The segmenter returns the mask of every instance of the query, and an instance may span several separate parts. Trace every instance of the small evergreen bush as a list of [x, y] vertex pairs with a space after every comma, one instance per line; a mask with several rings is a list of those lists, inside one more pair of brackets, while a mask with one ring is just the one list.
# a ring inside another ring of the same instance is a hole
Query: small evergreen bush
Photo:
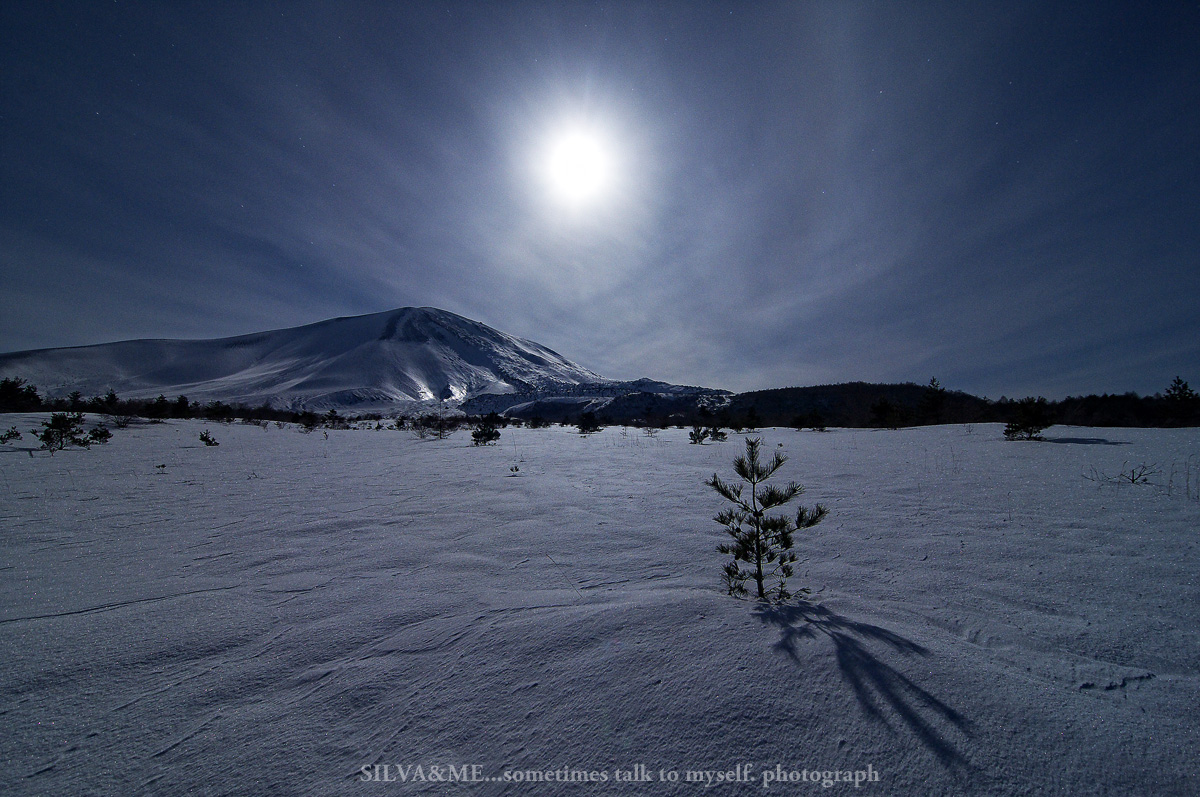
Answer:
[[1047, 400], [1042, 397], [1028, 397], [1014, 403], [1011, 419], [1006, 425], [1004, 432], [1005, 440], [1042, 440], [1041, 432], [1053, 424], [1051, 419]]
[[[800, 507], [794, 519], [785, 515], [768, 515], [767, 511], [787, 504], [804, 491], [795, 481], [782, 488], [766, 484], [788, 459], [777, 450], [768, 463], [760, 461], [761, 438], [746, 438], [746, 453], [734, 459], [734, 469], [742, 484], [725, 483], [715, 474], [705, 483], [734, 506], [719, 513], [714, 519], [725, 528], [732, 541], [718, 545], [718, 551], [734, 558], [725, 566], [722, 580], [730, 595], [740, 596], [748, 593], [746, 583], [753, 579], [758, 600], [785, 600], [792, 595], [786, 588], [786, 579], [793, 575], [792, 564], [798, 559], [793, 550], [795, 532], [815, 526], [829, 513], [820, 503], [813, 508]], [[767, 587], [768, 580], [776, 581], [775, 586]], [[749, 569], [740, 567], [739, 562], [749, 564]], [[743, 495], [748, 485], [749, 496]]]
[[472, 444], [475, 446], [481, 446], [495, 444], [499, 439], [501, 434], [493, 418], [489, 415], [481, 419], [472, 429]]
[[602, 427], [593, 412], [588, 411], [583, 413], [579, 418], [576, 425], [580, 435], [587, 435], [600, 431]]
[[727, 434], [717, 426], [702, 427], [698, 425], [694, 425], [689, 433], [689, 442], [692, 444], [703, 444], [705, 440], [711, 440], [714, 442], [722, 442], [727, 440]]
[[42, 431], [33, 430], [43, 447], [52, 454], [56, 451], [62, 450], [68, 446], [73, 445], [86, 448], [90, 445], [90, 441], [83, 431], [84, 420], [82, 413], [53, 413], [48, 421], [41, 421]]

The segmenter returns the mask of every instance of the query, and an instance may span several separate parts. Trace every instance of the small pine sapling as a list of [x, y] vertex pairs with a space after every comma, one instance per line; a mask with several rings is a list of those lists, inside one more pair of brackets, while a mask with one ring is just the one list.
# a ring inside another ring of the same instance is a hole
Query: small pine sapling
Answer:
[[1053, 424], [1047, 400], [1042, 397], [1027, 397], [1015, 403], [1012, 419], [1007, 423], [1003, 433], [1006, 440], [1042, 440], [1041, 432]]
[[199, 439], [207, 446], [218, 446], [219, 442], [213, 438], [207, 429], [200, 434]]
[[112, 437], [111, 431], [103, 424], [99, 424], [89, 432], [88, 437], [89, 442], [95, 444], [107, 444]]
[[493, 444], [498, 441], [501, 435], [494, 420], [489, 416], [485, 416], [472, 428], [472, 444], [475, 446], [481, 446]]
[[[719, 513], [714, 519], [723, 526], [733, 541], [718, 545], [718, 551], [734, 557], [724, 568], [723, 581], [730, 595], [747, 595], [746, 582], [753, 578], [758, 600], [785, 600], [792, 595], [786, 588], [786, 579], [792, 575], [797, 555], [792, 551], [795, 532], [813, 527], [823, 520], [829, 510], [819, 504], [812, 508], [800, 507], [794, 519], [786, 515], [768, 515], [767, 511], [787, 504], [804, 491], [795, 481], [782, 488], [766, 483], [788, 459], [777, 450], [767, 464], [760, 460], [761, 438], [746, 438], [746, 455], [737, 456], [733, 467], [742, 484], [725, 483], [715, 474], [705, 483], [733, 505]], [[767, 588], [767, 580], [777, 580], [777, 585]], [[749, 496], [743, 496], [745, 486], [749, 486]], [[739, 562], [747, 563], [750, 569], [740, 567]]]
[[579, 434], [585, 436], [600, 431], [602, 427], [593, 412], [588, 411], [581, 414], [576, 424]]
[[84, 419], [81, 413], [75, 413], [53, 413], [49, 421], [41, 421], [42, 431], [33, 430], [44, 448], [51, 453], [65, 448], [69, 445], [74, 445], [86, 448], [91, 444], [83, 431]]
[[13, 440], [19, 440], [23, 438], [21, 434], [14, 425], [6, 431], [0, 434], [0, 444], [6, 444]]
[[689, 433], [689, 442], [692, 444], [703, 444], [705, 440], [710, 440], [714, 442], [722, 442], [727, 440], [727, 434], [718, 426], [713, 426], [703, 427], [699, 425], [694, 425]]

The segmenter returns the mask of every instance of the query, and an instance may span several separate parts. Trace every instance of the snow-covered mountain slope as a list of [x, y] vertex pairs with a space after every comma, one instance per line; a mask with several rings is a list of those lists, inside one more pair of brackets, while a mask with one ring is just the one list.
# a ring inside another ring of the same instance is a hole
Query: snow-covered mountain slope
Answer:
[[432, 308], [404, 308], [393, 311], [335, 319], [304, 326], [216, 340], [141, 340], [80, 347], [27, 351], [0, 355], [0, 377], [20, 377], [37, 386], [43, 395], [60, 396], [77, 389], [87, 397], [113, 390], [126, 399], [183, 394], [194, 400], [213, 400], [314, 409], [381, 406], [408, 401], [458, 401], [485, 394], [532, 393], [585, 384], [605, 384], [609, 381], [536, 343], [517, 338], [452, 313]]

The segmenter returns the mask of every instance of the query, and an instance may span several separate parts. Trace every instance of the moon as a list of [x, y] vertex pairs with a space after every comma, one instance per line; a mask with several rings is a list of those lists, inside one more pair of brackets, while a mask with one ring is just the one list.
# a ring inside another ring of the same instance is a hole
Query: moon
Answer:
[[578, 210], [595, 205], [609, 196], [614, 188], [616, 173], [616, 159], [612, 145], [599, 130], [577, 125], [564, 128], [550, 137], [546, 146], [542, 168], [543, 177], [553, 199], [558, 203], [572, 210]]

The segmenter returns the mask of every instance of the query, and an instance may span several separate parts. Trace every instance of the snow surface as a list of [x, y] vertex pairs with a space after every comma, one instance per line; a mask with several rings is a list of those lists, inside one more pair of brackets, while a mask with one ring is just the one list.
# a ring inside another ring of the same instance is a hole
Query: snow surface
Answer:
[[[1045, 443], [1005, 443], [997, 425], [819, 433], [769, 429], [759, 434], [792, 457], [780, 477], [805, 483], [804, 503], [825, 502], [832, 515], [800, 539], [801, 565], [793, 583], [818, 590], [813, 601], [769, 610], [719, 592], [720, 498], [702, 484], [714, 471], [728, 477], [743, 440], [693, 447], [680, 429], [651, 438], [613, 428], [584, 439], [568, 429], [505, 430], [497, 447], [473, 448], [465, 431], [447, 440], [420, 440], [396, 431], [317, 431], [182, 421], [118, 430], [108, 446], [31, 455], [31, 436], [1, 448], [0, 769], [6, 794], [696, 794], [707, 790], [684, 773], [753, 764], [751, 783], [711, 786], [720, 793], [829, 793], [854, 788], [804, 782], [761, 788], [762, 770], [874, 770], [880, 779], [860, 788], [877, 794], [1198, 794], [1200, 745], [1200, 430], [1050, 429]], [[525, 769], [605, 771], [606, 784], [361, 783], [363, 765], [480, 765], [484, 778]], [[1101, 478], [1144, 463], [1158, 466], [1151, 484], [1114, 484]], [[611, 772], [644, 763], [652, 781], [614, 784]], [[0, 417], [26, 431], [44, 415]], [[659, 769], [680, 772], [680, 783], [659, 782]], [[207, 427], [221, 446], [199, 444]]]

